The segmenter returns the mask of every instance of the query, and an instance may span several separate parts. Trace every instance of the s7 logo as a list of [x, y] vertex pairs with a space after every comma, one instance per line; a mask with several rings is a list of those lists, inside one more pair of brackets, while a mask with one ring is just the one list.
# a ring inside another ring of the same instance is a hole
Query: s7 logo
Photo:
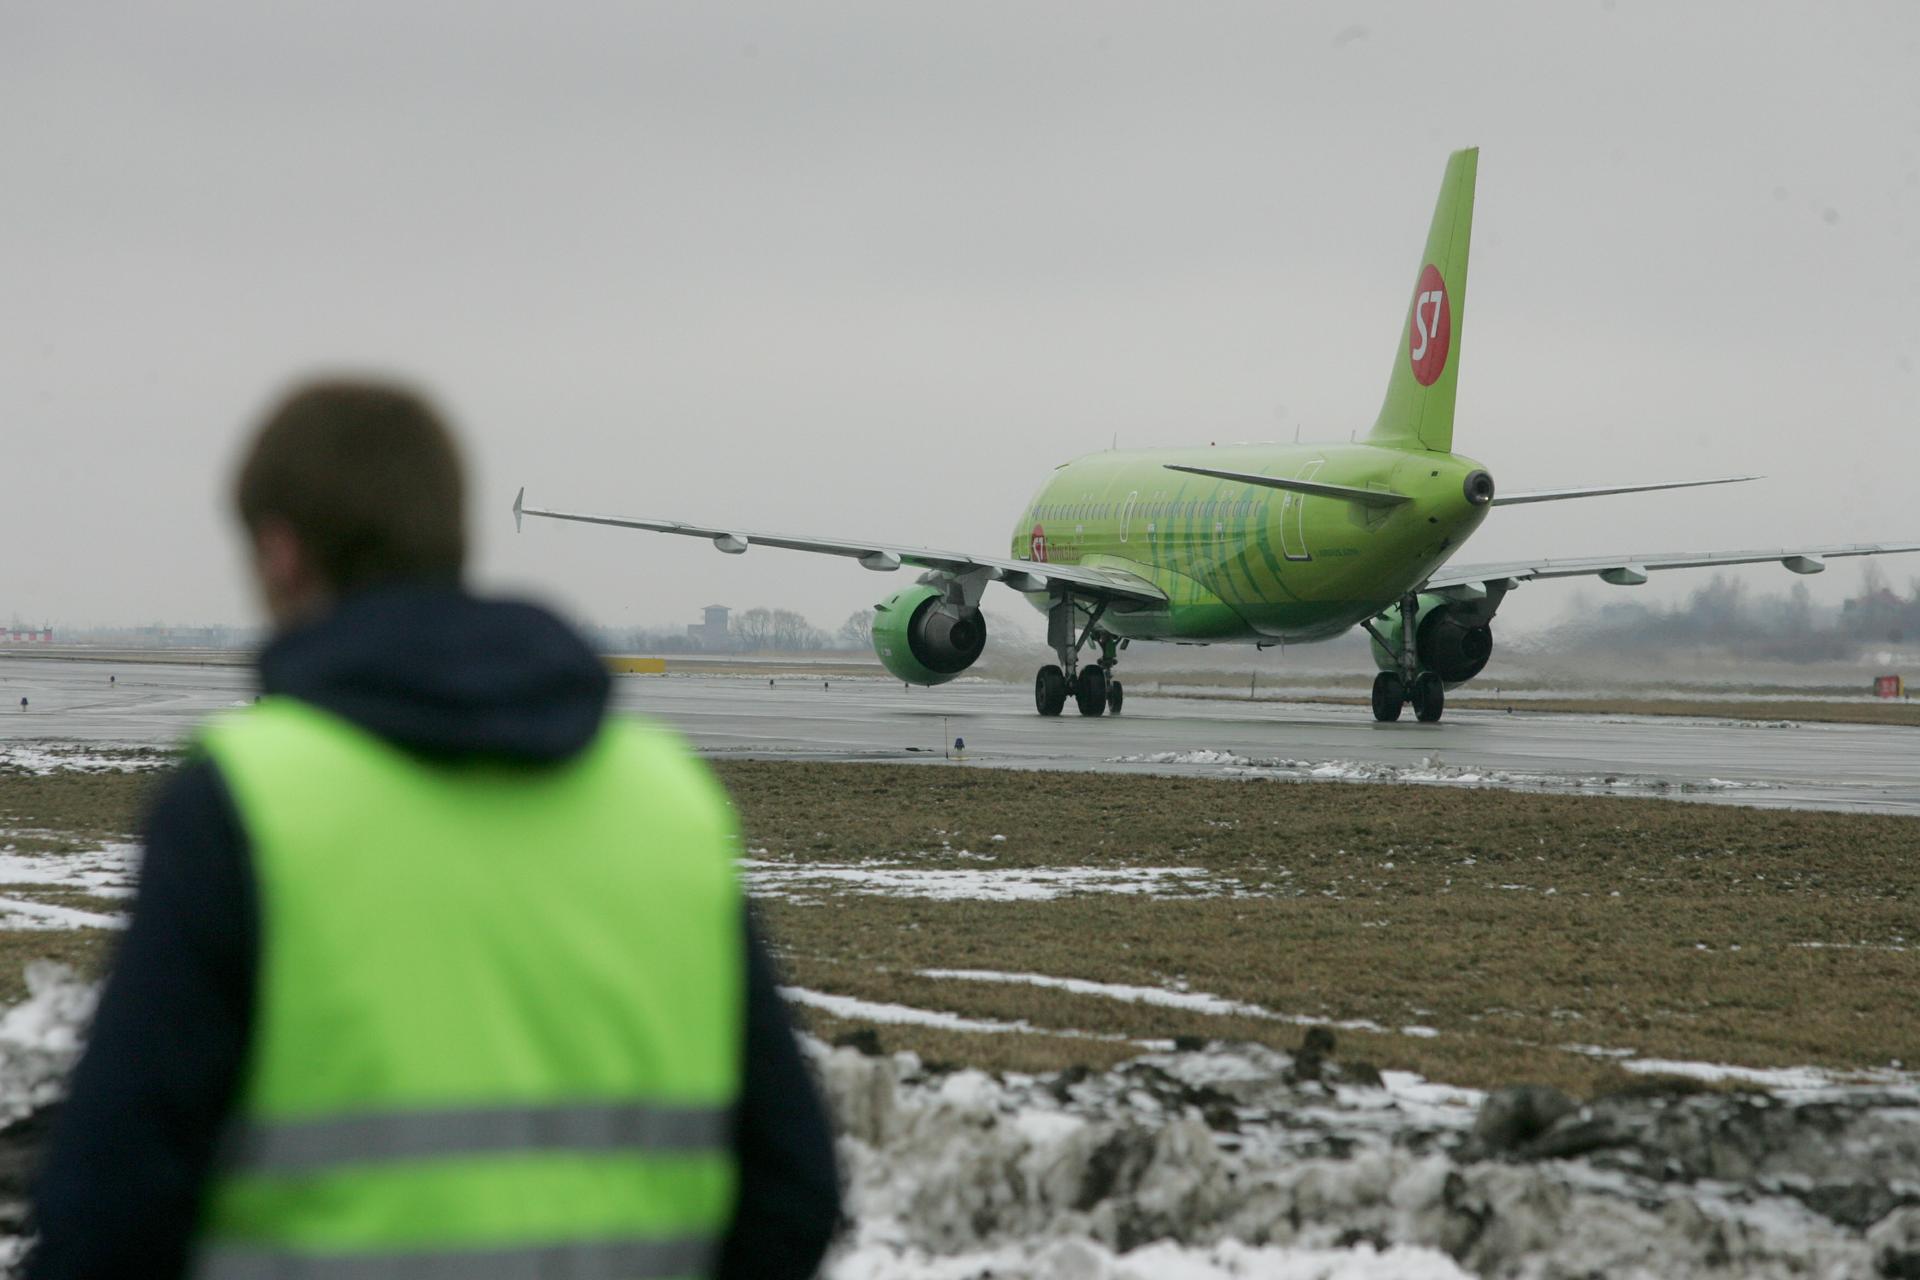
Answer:
[[[1418, 361], [1426, 355], [1430, 338], [1439, 332], [1441, 311], [1445, 296], [1443, 290], [1436, 289], [1421, 292], [1417, 295], [1414, 306], [1414, 315], [1418, 344], [1410, 353], [1413, 360]], [[1422, 312], [1430, 303], [1432, 309], [1431, 322]]]

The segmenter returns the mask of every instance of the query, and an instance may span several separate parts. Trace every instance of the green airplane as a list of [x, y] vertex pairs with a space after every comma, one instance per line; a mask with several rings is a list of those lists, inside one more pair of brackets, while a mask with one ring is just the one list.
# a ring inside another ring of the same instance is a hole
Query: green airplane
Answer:
[[1047, 616], [1048, 643], [1059, 658], [1036, 673], [1035, 702], [1040, 715], [1058, 715], [1071, 695], [1084, 716], [1120, 712], [1125, 693], [1114, 673], [1121, 652], [1134, 640], [1267, 645], [1327, 640], [1359, 625], [1369, 633], [1378, 670], [1371, 696], [1376, 720], [1396, 721], [1409, 703], [1422, 722], [1441, 718], [1446, 691], [1480, 674], [1492, 652], [1491, 622], [1506, 594], [1524, 581], [1582, 575], [1634, 586], [1656, 570], [1778, 561], [1794, 573], [1819, 573], [1831, 558], [1920, 550], [1920, 543], [1854, 544], [1721, 552], [1640, 554], [1466, 565], [1449, 562], [1495, 506], [1740, 482], [1753, 476], [1500, 494], [1485, 466], [1453, 451], [1455, 394], [1460, 367], [1478, 150], [1466, 148], [1449, 157], [1380, 414], [1363, 442], [1100, 452], [1058, 466], [1019, 518], [1004, 558], [867, 541], [791, 536], [664, 520], [603, 516], [527, 507], [523, 488], [514, 503], [515, 520], [533, 516], [703, 537], [731, 555], [761, 545], [849, 557], [871, 570], [923, 569], [916, 582], [876, 605], [872, 642], [884, 667], [907, 684], [936, 685], [954, 679], [981, 657], [988, 635], [979, 602], [989, 582], [1005, 583]]

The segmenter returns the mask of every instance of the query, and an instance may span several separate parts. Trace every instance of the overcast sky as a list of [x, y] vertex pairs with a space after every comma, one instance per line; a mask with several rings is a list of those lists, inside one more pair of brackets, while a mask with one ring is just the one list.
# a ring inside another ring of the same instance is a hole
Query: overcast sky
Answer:
[[[707, 602], [792, 607], [829, 626], [907, 579], [768, 548], [726, 558], [696, 540], [536, 522], [516, 538], [508, 508], [518, 485], [538, 504], [1005, 553], [1016, 515], [1052, 465], [1099, 447], [1346, 436], [1376, 413], [1447, 151], [1483, 147], [1455, 442], [1511, 489], [1764, 471], [1763, 485], [1496, 510], [1462, 559], [1920, 537], [1920, 6], [1911, 3], [1083, 4], [232, 3], [7, 5], [0, 13], [0, 621], [245, 621], [253, 616], [224, 502], [242, 432], [293, 375], [316, 369], [386, 369], [420, 381], [453, 413], [472, 451], [478, 577], [605, 623], [685, 622]], [[1515, 593], [1502, 616], [1524, 625], [1559, 615], [1575, 587], [1542, 583]], [[1858, 586], [1852, 563], [1813, 582], [1826, 601]], [[1641, 591], [1669, 598], [1699, 580], [1676, 573]]]

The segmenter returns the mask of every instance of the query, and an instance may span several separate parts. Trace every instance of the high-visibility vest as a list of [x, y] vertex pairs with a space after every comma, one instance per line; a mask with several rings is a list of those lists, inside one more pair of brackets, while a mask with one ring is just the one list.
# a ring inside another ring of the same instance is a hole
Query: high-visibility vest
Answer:
[[203, 1216], [195, 1274], [214, 1280], [624, 1280], [700, 1275], [731, 1215], [737, 1180], [731, 1133], [743, 1056], [744, 950], [732, 811], [715, 779], [672, 734], [639, 722], [610, 721], [580, 757], [554, 766], [423, 760], [299, 700], [271, 698], [208, 729], [202, 743], [226, 783], [249, 842], [258, 894], [260, 953], [250, 1056], [233, 1130]]

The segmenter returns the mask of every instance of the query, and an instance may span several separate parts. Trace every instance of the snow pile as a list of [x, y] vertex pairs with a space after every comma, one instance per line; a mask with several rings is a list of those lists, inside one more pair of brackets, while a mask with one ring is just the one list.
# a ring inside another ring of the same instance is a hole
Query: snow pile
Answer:
[[[1362, 1065], [1336, 1062], [1328, 1032], [1315, 1029], [1299, 1054], [1220, 1042], [1192, 1052], [1152, 1052], [1104, 1073], [1079, 1068], [1043, 1076], [929, 1069], [910, 1053], [876, 1057], [805, 1041], [837, 1121], [853, 1224], [828, 1261], [827, 1280], [1382, 1280], [1459, 1280], [1467, 1276], [1560, 1280], [1578, 1277], [1848, 1277], [1920, 1275], [1920, 1088], [1828, 1089], [1802, 1099], [1753, 1094], [1637, 1092], [1577, 1104], [1550, 1089], [1522, 1087], [1484, 1095], [1389, 1071], [1375, 1087]], [[96, 992], [63, 965], [39, 962], [27, 968], [28, 997], [0, 1015], [0, 1156], [22, 1168], [44, 1134], [44, 1109], [77, 1056]], [[19, 1203], [0, 1205], [0, 1224], [17, 1227]], [[0, 1239], [0, 1264], [19, 1242]]]
[[958, 1280], [993, 1275], [1112, 1280], [1139, 1276], [1488, 1277], [1869, 1276], [1879, 1267], [1920, 1266], [1920, 1194], [1920, 1095], [1860, 1092], [1805, 1105], [1754, 1095], [1637, 1094], [1526, 1112], [1527, 1090], [1482, 1096], [1388, 1073], [1384, 1089], [1343, 1082], [1334, 1065], [1248, 1045], [1144, 1056], [1110, 1071], [1033, 1076], [931, 1071], [910, 1054], [872, 1057], [809, 1043], [840, 1126], [854, 1227], [829, 1263], [829, 1280]]
[[94, 743], [30, 742], [0, 742], [0, 772], [43, 776], [60, 772], [104, 773], [150, 770], [165, 767], [173, 762], [170, 756], [139, 746], [118, 747]]
[[49, 961], [33, 961], [24, 968], [28, 997], [0, 1014], [0, 1127], [10, 1124], [63, 1095], [65, 1078], [82, 1049], [84, 1027], [90, 1018], [98, 992], [97, 985], [82, 981], [69, 966]]
[[1207, 749], [1195, 749], [1184, 751], [1158, 752], [1139, 755], [1113, 758], [1112, 762], [1129, 763], [1194, 765], [1245, 765], [1253, 762], [1230, 751]]
[[897, 1251], [884, 1247], [856, 1247], [841, 1254], [825, 1273], [827, 1280], [992, 1280], [995, 1276], [1031, 1280], [1467, 1280], [1470, 1274], [1436, 1251], [1398, 1246], [1379, 1252], [1364, 1244], [1352, 1249], [1250, 1247], [1231, 1240], [1194, 1248], [1164, 1242], [1148, 1245], [1122, 1255], [1084, 1239], [1058, 1240], [1010, 1246], [954, 1257], [938, 1257], [915, 1250]]

